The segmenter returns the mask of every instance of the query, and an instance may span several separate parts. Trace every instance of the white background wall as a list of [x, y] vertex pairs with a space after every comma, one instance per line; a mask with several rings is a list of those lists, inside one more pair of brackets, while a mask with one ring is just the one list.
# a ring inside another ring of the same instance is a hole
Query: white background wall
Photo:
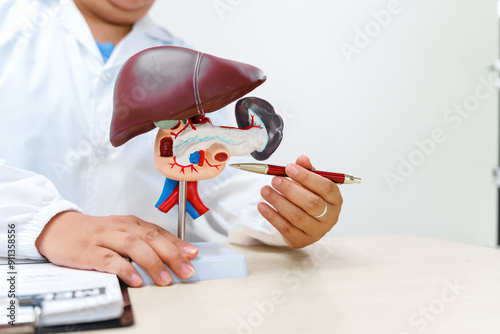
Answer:
[[[278, 151], [269, 161], [282, 165], [305, 153], [310, 156], [317, 169], [350, 173], [363, 178], [363, 184], [342, 186], [344, 205], [340, 222], [331, 232], [335, 235], [355, 235], [408, 233], [483, 245], [494, 245], [496, 240], [496, 190], [492, 175], [498, 156], [498, 121], [497, 92], [492, 93], [478, 78], [491, 76], [490, 66], [498, 56], [498, 23], [495, 0], [402, 0], [398, 2], [387, 0], [328, 1], [268, 0], [158, 0], [152, 11], [153, 19], [203, 52], [256, 65], [266, 72], [269, 81], [252, 93], [271, 102], [285, 119], [285, 137]], [[427, 141], [437, 130], [439, 142], [424, 154], [415, 141]], [[396, 13], [381, 26], [371, 13], [389, 9]], [[411, 170], [401, 170], [401, 159], [420, 164]], [[387, 180], [387, 173], [404, 174], [393, 186]], [[347, 58], [340, 48], [348, 44], [358, 49]], [[363, 40], [358, 31], [367, 29], [373, 37]], [[453, 109], [461, 107], [465, 110], [462, 117]]]

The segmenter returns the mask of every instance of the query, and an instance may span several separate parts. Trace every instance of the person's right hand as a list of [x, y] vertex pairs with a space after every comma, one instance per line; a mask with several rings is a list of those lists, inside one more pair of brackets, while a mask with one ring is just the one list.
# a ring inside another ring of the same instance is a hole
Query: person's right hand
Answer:
[[142, 285], [143, 281], [133, 265], [123, 257], [129, 257], [148, 272], [157, 285], [163, 286], [168, 285], [172, 282], [172, 276], [165, 266], [166, 263], [180, 278], [187, 279], [192, 277], [195, 272], [190, 260], [196, 257], [199, 249], [187, 242], [181, 240], [164, 229], [156, 225], [142, 220], [134, 216], [116, 216], [96, 217], [69, 211], [58, 214], [50, 220], [37, 239], [35, 244], [40, 254], [44, 256], [51, 262], [58, 265], [80, 269], [88, 269], [111, 273], [115, 274], [129, 285], [137, 287]]

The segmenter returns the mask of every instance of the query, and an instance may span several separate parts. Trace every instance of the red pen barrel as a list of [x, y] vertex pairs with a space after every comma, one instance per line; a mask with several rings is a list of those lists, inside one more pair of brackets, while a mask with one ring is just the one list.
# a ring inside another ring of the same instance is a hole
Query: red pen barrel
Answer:
[[[328, 179], [336, 183], [341, 183], [341, 184], [345, 182], [345, 174], [320, 171], [313, 170], [312, 172]], [[266, 174], [276, 176], [286, 176], [285, 167], [273, 165], [267, 165], [268, 169]]]
[[279, 176], [286, 176], [285, 169], [285, 167], [273, 165], [267, 165], [268, 169], [266, 174], [268, 175]]
[[336, 183], [341, 183], [342, 185], [345, 181], [345, 174], [335, 173], [320, 171], [311, 171], [314, 173], [324, 177]]

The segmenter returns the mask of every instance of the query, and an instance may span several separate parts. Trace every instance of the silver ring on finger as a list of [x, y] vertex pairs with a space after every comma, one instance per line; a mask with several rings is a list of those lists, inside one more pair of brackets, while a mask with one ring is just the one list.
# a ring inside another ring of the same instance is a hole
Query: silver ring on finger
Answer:
[[328, 203], [329, 202], [325, 201], [325, 206], [324, 210], [320, 215], [314, 216], [313, 217], [317, 219], [321, 218], [326, 215], [328, 208]]

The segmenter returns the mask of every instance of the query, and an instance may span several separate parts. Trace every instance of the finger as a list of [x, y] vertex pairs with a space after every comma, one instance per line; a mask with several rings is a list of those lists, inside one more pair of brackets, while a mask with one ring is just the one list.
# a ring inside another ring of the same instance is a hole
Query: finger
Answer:
[[262, 188], [261, 193], [262, 197], [274, 207], [279, 214], [291, 224], [306, 234], [315, 236], [315, 235], [319, 234], [319, 230], [320, 224], [306, 212], [270, 187], [266, 186]]
[[262, 202], [257, 205], [258, 210], [263, 217], [272, 225], [279, 231], [285, 241], [290, 247], [295, 248], [301, 248], [311, 243], [310, 237], [301, 230], [296, 227], [289, 222], [271, 207], [267, 204]]
[[292, 203], [299, 207], [313, 217], [317, 216], [323, 213], [327, 202], [321, 197], [300, 185], [283, 177], [275, 177], [272, 181], [272, 186]]
[[[159, 280], [164, 284], [170, 284], [171, 278], [171, 274], [163, 267], [153, 264], [158, 259], [163, 263], [168, 265], [176, 275], [183, 279], [190, 279], [194, 275], [195, 271], [188, 258], [195, 258], [199, 250], [194, 246], [181, 240], [159, 226], [145, 221], [133, 216], [127, 216], [125, 219], [127, 223], [127, 231], [132, 235], [128, 237], [133, 239], [133, 235], [140, 237], [152, 250], [155, 255], [150, 254], [150, 267], [143, 267], [149, 273], [149, 268], [154, 271], [158, 271], [161, 267], [160, 276]], [[136, 259], [129, 255], [140, 265], [139, 261], [144, 261], [148, 263], [143, 254], [135, 253]], [[111, 249], [121, 249], [120, 253], [128, 251], [114, 241]], [[158, 285], [162, 285], [153, 276], [152, 277]], [[132, 239], [134, 242], [139, 240]], [[107, 239], [115, 240], [108, 237]]]
[[342, 203], [342, 197], [339, 189], [337, 185], [333, 182], [319, 175], [315, 174], [296, 164], [288, 164], [285, 169], [286, 174], [293, 180], [315, 193], [321, 197], [326, 201], [332, 204], [338, 205]]
[[188, 258], [188, 259], [192, 259], [196, 257], [198, 253], [198, 249], [193, 245], [189, 243], [178, 238], [166, 230], [156, 224], [150, 223], [139, 218], [134, 216], [126, 216], [127, 221], [131, 221], [132, 222], [131, 226], [127, 230], [140, 236], [145, 240], [157, 239], [158, 234], [164, 237], [169, 241], [177, 246]]
[[106, 239], [100, 242], [99, 246], [108, 248], [122, 255], [130, 258], [134, 261], [148, 273], [157, 285], [163, 286], [171, 284], [172, 276], [159, 256], [152, 247], [137, 235], [129, 232], [114, 231], [109, 233], [108, 232]]
[[162, 228], [161, 234], [168, 240], [173, 244], [180, 250], [181, 250], [188, 259], [194, 259], [198, 254], [198, 248], [195, 246], [187, 242], [180, 239], [176, 236], [169, 232], [163, 229]]
[[159, 232], [150, 231], [146, 236], [146, 241], [160, 257], [162, 261], [170, 267], [174, 273], [181, 278], [186, 280], [191, 278], [196, 274], [193, 266], [184, 252], [177, 246], [185, 243], [176, 241], [178, 245], [171, 242]]
[[88, 266], [95, 270], [115, 274], [127, 284], [133, 287], [141, 287], [143, 280], [132, 264], [116, 252], [106, 248], [96, 246], [88, 257], [92, 259], [93, 262]]
[[194, 246], [186, 242], [181, 240], [164, 229], [154, 224], [148, 223], [143, 221], [144, 230], [142, 231], [145, 242], [152, 247], [155, 252], [160, 256], [161, 260], [169, 266], [177, 275], [183, 279], [189, 279], [194, 275], [195, 271], [185, 252], [189, 252], [189, 256], [193, 258], [197, 255], [198, 249]]
[[297, 164], [305, 168], [306, 169], [311, 170], [315, 170], [315, 169], [311, 163], [309, 158], [307, 156], [303, 155], [302, 155], [297, 158], [296, 163]]

